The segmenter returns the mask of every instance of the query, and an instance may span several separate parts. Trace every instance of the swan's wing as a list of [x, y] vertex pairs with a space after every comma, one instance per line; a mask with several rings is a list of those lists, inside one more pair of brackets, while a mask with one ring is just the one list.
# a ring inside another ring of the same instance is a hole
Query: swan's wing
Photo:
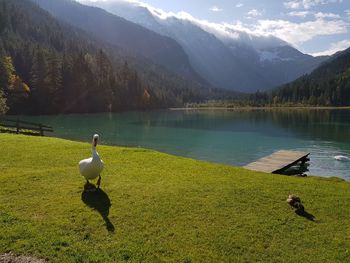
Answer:
[[86, 168], [86, 166], [87, 168], [90, 163], [91, 165], [92, 159], [93, 158], [89, 158], [87, 159], [81, 160], [79, 163], [79, 167], [80, 173], [83, 173]]

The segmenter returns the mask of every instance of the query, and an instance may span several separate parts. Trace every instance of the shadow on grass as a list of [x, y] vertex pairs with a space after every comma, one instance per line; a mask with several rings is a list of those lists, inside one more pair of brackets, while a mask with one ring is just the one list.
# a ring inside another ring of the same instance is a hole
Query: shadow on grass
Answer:
[[295, 212], [296, 214], [309, 220], [314, 222], [316, 218], [315, 217], [315, 216], [311, 214], [306, 211], [301, 209], [297, 209]]
[[97, 211], [102, 217], [105, 222], [106, 226], [106, 229], [110, 232], [114, 232], [115, 228], [111, 221], [110, 221], [108, 217], [109, 215], [109, 210], [111, 206], [111, 202], [108, 196], [103, 190], [99, 189], [97, 189], [94, 185], [88, 184], [87, 183], [84, 187], [84, 191], [82, 192], [81, 199], [87, 206]]

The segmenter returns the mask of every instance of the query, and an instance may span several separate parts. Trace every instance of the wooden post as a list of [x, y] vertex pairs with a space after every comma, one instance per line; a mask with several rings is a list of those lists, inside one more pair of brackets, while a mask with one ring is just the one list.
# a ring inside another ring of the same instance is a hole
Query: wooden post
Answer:
[[311, 158], [306, 157], [302, 160], [301, 164], [304, 165], [311, 160], [309, 159]]
[[19, 134], [19, 127], [20, 129], [19, 124], [19, 119], [17, 119], [16, 122], [16, 134]]
[[40, 136], [44, 136], [44, 132], [43, 129], [42, 124], [40, 124]]

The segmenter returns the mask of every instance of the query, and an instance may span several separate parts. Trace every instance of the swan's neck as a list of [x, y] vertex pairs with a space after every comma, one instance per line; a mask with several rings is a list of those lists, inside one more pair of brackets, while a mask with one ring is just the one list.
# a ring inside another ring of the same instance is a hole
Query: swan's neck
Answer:
[[92, 155], [93, 159], [99, 158], [99, 156], [95, 146], [92, 146]]

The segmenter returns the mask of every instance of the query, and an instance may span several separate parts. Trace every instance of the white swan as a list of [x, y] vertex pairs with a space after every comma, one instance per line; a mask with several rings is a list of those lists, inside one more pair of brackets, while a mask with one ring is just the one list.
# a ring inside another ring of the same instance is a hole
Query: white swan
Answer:
[[336, 156], [333, 158], [338, 161], [350, 161], [350, 158], [346, 156], [340, 155]]
[[101, 173], [104, 167], [104, 164], [96, 150], [97, 142], [98, 144], [99, 135], [95, 134], [93, 137], [92, 144], [92, 157], [87, 159], [81, 160], [79, 163], [79, 167], [81, 175], [84, 176], [87, 181], [88, 184], [90, 179], [91, 180], [92, 180], [98, 177], [97, 186], [99, 189], [101, 181], [101, 177], [100, 173]]

